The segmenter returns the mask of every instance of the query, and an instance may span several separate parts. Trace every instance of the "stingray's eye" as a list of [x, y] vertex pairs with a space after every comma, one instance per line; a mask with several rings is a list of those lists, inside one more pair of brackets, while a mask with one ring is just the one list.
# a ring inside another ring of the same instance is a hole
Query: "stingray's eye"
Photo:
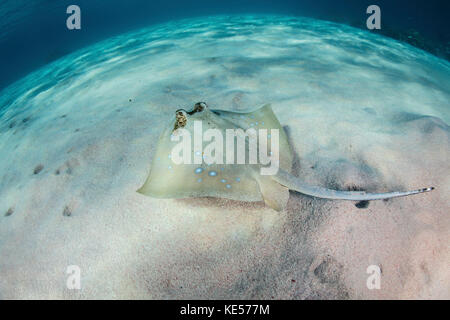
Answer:
[[207, 107], [206, 103], [202, 102], [199, 102], [195, 104], [193, 110], [187, 113], [188, 115], [192, 115], [196, 113], [200, 113], [207, 109]]
[[206, 103], [202, 102], [198, 102], [200, 103], [196, 103], [194, 107], [194, 111], [196, 112], [200, 112], [204, 111], [207, 107]]

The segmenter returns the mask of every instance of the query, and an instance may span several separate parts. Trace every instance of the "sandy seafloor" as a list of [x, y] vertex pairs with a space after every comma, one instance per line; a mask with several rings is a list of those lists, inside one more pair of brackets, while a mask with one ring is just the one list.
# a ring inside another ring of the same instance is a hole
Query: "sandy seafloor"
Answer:
[[[346, 26], [309, 19], [263, 16], [225, 16], [173, 22], [109, 39], [50, 64], [0, 92], [0, 298], [144, 298], [155, 299], [194, 298], [307, 299], [450, 298], [450, 203], [449, 124], [450, 118], [450, 64], [411, 46]], [[368, 209], [358, 209], [353, 202], [322, 200], [291, 192], [287, 211], [276, 212], [262, 204], [213, 199], [162, 200], [145, 197], [135, 192], [147, 177], [158, 136], [179, 107], [187, 107], [204, 100], [213, 108], [236, 110], [253, 109], [269, 101], [288, 135], [295, 153], [294, 174], [313, 184], [339, 189], [360, 188], [370, 191], [407, 190], [430, 186], [437, 187], [434, 192], [404, 198], [370, 202]], [[81, 269], [81, 291], [66, 289], [66, 267], [77, 264]], [[368, 265], [381, 266], [381, 290], [367, 290]]]

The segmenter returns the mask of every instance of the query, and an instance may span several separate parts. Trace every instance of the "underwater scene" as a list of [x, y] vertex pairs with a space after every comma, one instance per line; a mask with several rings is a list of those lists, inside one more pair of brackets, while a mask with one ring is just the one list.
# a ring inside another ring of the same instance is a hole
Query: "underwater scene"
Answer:
[[448, 25], [448, 1], [269, 1], [89, 1], [3, 0], [0, 6], [0, 299], [263, 299], [267, 300], [450, 299], [450, 29]]

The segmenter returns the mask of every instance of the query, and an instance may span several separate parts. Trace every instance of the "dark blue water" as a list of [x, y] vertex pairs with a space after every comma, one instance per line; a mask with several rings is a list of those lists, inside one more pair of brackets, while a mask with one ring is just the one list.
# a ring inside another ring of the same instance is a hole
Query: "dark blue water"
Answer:
[[[438, 0], [419, 1], [393, 0], [347, 0], [343, 1], [329, 0], [299, 0], [295, 1], [243, 0], [214, 1], [206, 0], [175, 1], [171, 0], [107, 0], [52, 0], [3, 0], [0, 4], [0, 78], [0, 90], [11, 83], [32, 71], [73, 51], [111, 36], [144, 26], [155, 24], [175, 19], [220, 14], [247, 13], [272, 13], [305, 16], [324, 19], [364, 28], [367, 17], [366, 8], [372, 4], [380, 5], [382, 16], [382, 29], [374, 31], [409, 43], [446, 59], [450, 59], [450, 29], [447, 21], [450, 10], [450, 1]], [[70, 31], [66, 28], [66, 7], [72, 4], [78, 4], [82, 11], [82, 30]]]

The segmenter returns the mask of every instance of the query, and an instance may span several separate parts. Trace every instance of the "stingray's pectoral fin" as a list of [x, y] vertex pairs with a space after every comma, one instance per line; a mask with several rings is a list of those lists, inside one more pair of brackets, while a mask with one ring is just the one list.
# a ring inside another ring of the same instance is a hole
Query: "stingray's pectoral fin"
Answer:
[[289, 197], [289, 189], [275, 181], [267, 176], [261, 176], [258, 180], [260, 190], [264, 200], [265, 204], [277, 211], [283, 211], [286, 207]]
[[401, 197], [416, 194], [427, 192], [434, 190], [434, 187], [425, 188], [411, 191], [399, 192], [375, 193], [368, 193], [361, 191], [339, 191], [315, 186], [311, 186], [304, 183], [298, 178], [281, 169], [280, 169], [277, 175], [272, 178], [282, 185], [288, 188], [310, 196], [321, 198], [340, 200], [351, 200], [356, 201], [390, 199], [388, 198]]

